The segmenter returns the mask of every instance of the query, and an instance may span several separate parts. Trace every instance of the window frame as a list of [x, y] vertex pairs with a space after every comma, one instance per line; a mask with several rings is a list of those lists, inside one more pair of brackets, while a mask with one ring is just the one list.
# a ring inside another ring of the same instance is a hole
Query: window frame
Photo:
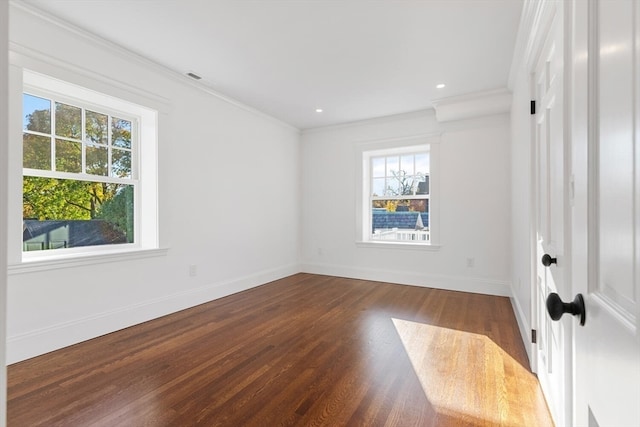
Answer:
[[[379, 153], [373, 152], [366, 152], [365, 155], [368, 159], [369, 165], [369, 201], [368, 206], [370, 231], [373, 226], [374, 221], [373, 217], [374, 213], [373, 204], [376, 201], [386, 201], [393, 200], [397, 201], [410, 200], [426, 200], [426, 206], [428, 207], [430, 198], [429, 192], [418, 194], [413, 186], [414, 181], [417, 176], [416, 167], [416, 157], [425, 154], [429, 155], [429, 169], [430, 167], [430, 145], [423, 145], [415, 146], [415, 150], [411, 150], [406, 152], [404, 148], [398, 149], [383, 150]], [[388, 174], [388, 160], [394, 157], [398, 157], [398, 172], [405, 171], [402, 159], [412, 155], [412, 168], [413, 172], [410, 176], [412, 180], [412, 186], [413, 194], [386, 195], [386, 189], [391, 187], [387, 185], [390, 178], [394, 180], [398, 178]], [[385, 171], [382, 177], [375, 175], [373, 163], [375, 159], [384, 159], [384, 165]], [[383, 178], [385, 182], [385, 194], [381, 195], [375, 195], [374, 190], [374, 180]], [[427, 238], [425, 241], [417, 239], [414, 241], [406, 241], [406, 242], [418, 244], [429, 244], [430, 240], [428, 234], [422, 236]], [[373, 238], [370, 232], [368, 240], [375, 241], [383, 240]], [[403, 242], [403, 240], [397, 239], [391, 239], [390, 242]], [[425, 176], [429, 177], [431, 173], [427, 172]], [[426, 212], [430, 213], [427, 207]]]
[[[437, 250], [441, 247], [440, 242], [440, 233], [438, 213], [438, 197], [440, 134], [428, 134], [409, 137], [366, 142], [356, 145], [356, 156], [358, 167], [356, 189], [357, 193], [356, 216], [356, 246], [366, 248], [408, 249], [415, 250]], [[375, 198], [384, 200], [395, 199], [405, 200], [414, 198], [429, 200], [429, 242], [419, 241], [381, 240], [373, 239], [371, 231], [372, 227], [372, 183], [371, 158], [376, 157], [412, 154], [429, 151], [430, 160], [429, 173], [429, 191], [427, 195], [384, 196]]]
[[[148, 108], [125, 99], [119, 98], [27, 69], [22, 69], [21, 97], [25, 93], [51, 100], [51, 109], [55, 110], [55, 102], [60, 102], [120, 119], [130, 120], [132, 128], [131, 155], [131, 178], [125, 178], [108, 175], [95, 175], [84, 172], [79, 173], [56, 171], [54, 162], [49, 170], [34, 169], [22, 167], [22, 138], [24, 127], [21, 120], [20, 161], [20, 182], [26, 176], [30, 176], [132, 185], [134, 190], [134, 243], [113, 244], [37, 251], [24, 251], [21, 239], [19, 252], [23, 263], [48, 262], [63, 259], [67, 260], [95, 256], [106, 255], [110, 256], [144, 250], [155, 250], [159, 248], [158, 230], [157, 157], [157, 129], [158, 111]], [[55, 123], [52, 119], [50, 137], [55, 141]], [[87, 143], [83, 140], [83, 165], [85, 156], [84, 147]], [[83, 113], [82, 122], [84, 136], [85, 115]], [[52, 162], [56, 159], [52, 149]], [[111, 159], [111, 147], [107, 158]], [[111, 133], [110, 122], [108, 132]]]

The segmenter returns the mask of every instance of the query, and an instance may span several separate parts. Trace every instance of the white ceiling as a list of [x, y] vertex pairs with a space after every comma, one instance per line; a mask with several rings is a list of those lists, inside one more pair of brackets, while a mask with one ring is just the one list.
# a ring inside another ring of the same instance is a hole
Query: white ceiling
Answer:
[[[305, 129], [431, 108], [435, 99], [506, 87], [523, 0], [23, 0], [28, 3], [180, 73], [192, 71], [203, 77], [201, 84], [301, 129]], [[446, 83], [445, 89], [435, 89], [438, 83]], [[323, 113], [316, 113], [315, 108], [323, 108]]]

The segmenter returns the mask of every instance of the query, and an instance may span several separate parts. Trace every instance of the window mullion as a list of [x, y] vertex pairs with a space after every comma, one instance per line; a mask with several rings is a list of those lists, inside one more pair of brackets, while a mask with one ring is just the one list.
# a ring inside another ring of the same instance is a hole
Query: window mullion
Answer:
[[[140, 137], [139, 132], [139, 125], [138, 120], [131, 120], [130, 128], [130, 144], [129, 148], [123, 147], [116, 147], [113, 140], [110, 140], [110, 151], [113, 155], [114, 150], [117, 153], [130, 152], [130, 176], [134, 179], [138, 179], [138, 163], [139, 159], [138, 157], [139, 153], [138, 150], [140, 149], [137, 144]], [[112, 130], [110, 128], [110, 133]]]
[[54, 99], [50, 99], [51, 107], [51, 127], [50, 131], [51, 133], [50, 137], [51, 145], [51, 170], [56, 172], [56, 130], [55, 132], [56, 126], [56, 110], [55, 105], [56, 103]]
[[24, 134], [28, 134], [36, 136], [40, 136], [49, 137], [51, 136], [51, 133], [46, 133], [30, 130], [26, 130], [26, 129], [21, 132]]
[[115, 184], [134, 185], [138, 184], [138, 180], [129, 178], [108, 177], [100, 175], [84, 174], [69, 172], [57, 171], [53, 171], [37, 169], [23, 168], [23, 176], [29, 176], [47, 178], [51, 178], [71, 180], [96, 182]]
[[86, 140], [87, 139], [86, 132], [86, 109], [82, 106], [81, 125], [82, 129], [81, 130], [82, 150], [81, 154], [82, 166], [81, 172], [84, 174], [86, 173], [86, 145], [87, 147]]
[[371, 200], [416, 200], [427, 199], [430, 197], [427, 195], [397, 195], [399, 196], [393, 195], [395, 196], [371, 196]]
[[108, 164], [107, 165], [107, 175], [112, 177], [112, 172], [111, 168], [112, 162], [112, 116], [109, 114], [107, 117], [107, 155], [108, 153], [107, 160]]
[[386, 193], [388, 186], [388, 157], [384, 157], [385, 168], [384, 169], [384, 183], [383, 194], [387, 194]]
[[371, 198], [373, 194], [374, 184], [374, 172], [373, 157], [369, 157], [368, 161], [369, 165], [369, 198]]

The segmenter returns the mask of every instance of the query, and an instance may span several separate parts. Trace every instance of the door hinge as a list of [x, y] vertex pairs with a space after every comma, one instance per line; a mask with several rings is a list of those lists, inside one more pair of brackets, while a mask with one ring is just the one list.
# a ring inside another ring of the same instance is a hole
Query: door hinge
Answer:
[[535, 115], [536, 113], [536, 102], [535, 100], [531, 100], [530, 103], [530, 111], [531, 115]]
[[569, 192], [570, 206], [574, 206], [575, 204], [575, 175], [571, 173], [569, 184]]
[[531, 340], [533, 344], [536, 344], [537, 342], [537, 330], [533, 329], [531, 331]]

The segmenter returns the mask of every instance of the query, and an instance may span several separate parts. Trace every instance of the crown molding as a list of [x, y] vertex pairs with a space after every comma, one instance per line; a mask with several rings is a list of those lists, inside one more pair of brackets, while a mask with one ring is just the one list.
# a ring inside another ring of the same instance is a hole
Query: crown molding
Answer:
[[408, 112], [358, 120], [342, 123], [317, 127], [302, 129], [301, 134], [305, 135], [328, 131], [337, 130], [345, 128], [350, 128], [358, 126], [365, 126], [367, 125], [406, 120], [417, 118], [424, 118], [428, 119], [434, 117], [435, 113], [434, 108], [429, 108], [427, 109], [417, 110]]
[[512, 94], [505, 88], [500, 89], [479, 92], [458, 96], [439, 99], [432, 102], [434, 106], [438, 122], [444, 122], [498, 114], [510, 112]]
[[[42, 10], [21, 0], [9, 0], [10, 7], [20, 10], [34, 17], [52, 24], [61, 29], [97, 45], [115, 55], [125, 60], [134, 62], [178, 83], [189, 86], [252, 114], [299, 133], [300, 129], [255, 108], [247, 105], [235, 99], [223, 94], [176, 71], [113, 42], [103, 38]], [[11, 20], [11, 10], [9, 19]]]

